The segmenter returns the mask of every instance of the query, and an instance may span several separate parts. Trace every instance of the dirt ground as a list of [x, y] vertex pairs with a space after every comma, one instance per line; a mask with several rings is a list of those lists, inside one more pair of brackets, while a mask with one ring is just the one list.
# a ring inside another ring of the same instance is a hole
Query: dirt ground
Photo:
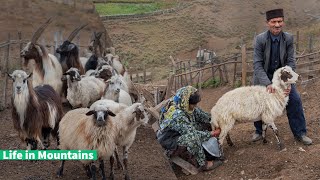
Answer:
[[[306, 29], [318, 23], [316, 19], [311, 18], [308, 14], [317, 14], [320, 4], [317, 0], [303, 1], [298, 0], [270, 1], [246, 0], [242, 1], [222, 0], [213, 1], [197, 0], [185, 0], [189, 5], [185, 8], [172, 14], [140, 19], [111, 20], [104, 23], [118, 53], [130, 67], [141, 69], [143, 64], [154, 73], [155, 78], [165, 83], [170, 68], [169, 55], [182, 59], [195, 57], [195, 53], [200, 45], [205, 48], [214, 50], [220, 54], [225, 54], [238, 51], [237, 47], [241, 41], [250, 43], [255, 32], [261, 32], [264, 28], [264, 10], [282, 6], [288, 14], [287, 25], [288, 32], [294, 32], [298, 29]], [[305, 146], [294, 140], [285, 115], [277, 119], [276, 124], [284, 141], [287, 151], [279, 152], [275, 143], [275, 138], [269, 129], [267, 133], [269, 142], [265, 145], [261, 142], [251, 143], [250, 139], [254, 129], [252, 123], [237, 124], [231, 132], [231, 137], [235, 143], [235, 147], [224, 146], [226, 158], [225, 164], [214, 171], [202, 173], [192, 176], [187, 176], [177, 170], [175, 176], [164, 156], [161, 147], [157, 143], [150, 125], [138, 129], [136, 140], [129, 152], [129, 169], [132, 179], [182, 179], [194, 180], [203, 179], [295, 179], [320, 179], [320, 141], [319, 132], [320, 128], [319, 91], [320, 84], [319, 82], [306, 87], [299, 86], [303, 102], [309, 135], [315, 143], [310, 146]], [[6, 40], [7, 32], [25, 31], [25, 37], [31, 36], [33, 30], [48, 17], [52, 15], [58, 9], [60, 20], [50, 26], [70, 32], [82, 21], [88, 21], [93, 24], [85, 30], [84, 37], [88, 38], [92, 30], [103, 27], [97, 16], [87, 11], [78, 11], [68, 7], [58, 5], [50, 1], [30, 1], [10, 0], [1, 6], [0, 39]], [[55, 173], [59, 166], [59, 161], [1, 161], [0, 166], [0, 179], [23, 179], [30, 180], [57, 179]], [[0, 149], [21, 149], [24, 148], [13, 129], [11, 117], [11, 108], [0, 112]], [[218, 99], [223, 94], [233, 88], [227, 86], [211, 89], [203, 89], [200, 107], [209, 111]], [[72, 161], [66, 163], [63, 179], [87, 179], [80, 162]], [[53, 29], [49, 29], [44, 33], [44, 37], [52, 38]], [[121, 171], [116, 170], [116, 179], [123, 179]], [[32, 18], [41, 12], [44, 16], [36, 16], [36, 21]], [[55, 149], [54, 142], [50, 148]], [[108, 166], [105, 173], [109, 174]], [[68, 14], [64, 15], [66, 8]]]

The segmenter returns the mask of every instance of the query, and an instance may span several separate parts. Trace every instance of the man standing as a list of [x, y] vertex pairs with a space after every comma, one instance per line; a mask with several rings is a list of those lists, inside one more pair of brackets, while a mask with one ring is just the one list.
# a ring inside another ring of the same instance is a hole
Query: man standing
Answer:
[[[276, 69], [288, 65], [295, 71], [295, 55], [293, 43], [293, 36], [290, 34], [281, 30], [284, 25], [284, 20], [283, 9], [275, 9], [266, 12], [266, 22], [269, 29], [262, 33], [257, 36], [254, 48], [254, 84], [266, 86], [269, 93], [274, 93], [275, 89], [271, 86], [273, 75]], [[303, 110], [301, 99], [294, 84], [285, 91], [285, 95], [289, 95], [289, 101], [286, 107], [289, 124], [292, 132], [295, 138], [300, 141], [306, 145], [312, 145], [312, 140], [306, 136], [306, 123]], [[262, 121], [258, 121], [254, 123], [256, 130], [253, 136], [252, 141], [257, 141], [262, 139]]]

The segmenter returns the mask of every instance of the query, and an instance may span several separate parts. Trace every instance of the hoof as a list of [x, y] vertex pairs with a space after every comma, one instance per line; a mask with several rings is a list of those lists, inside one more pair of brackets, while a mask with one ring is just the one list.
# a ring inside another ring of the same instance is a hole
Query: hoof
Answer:
[[278, 148], [280, 151], [284, 151], [282, 150], [286, 149], [284, 145], [281, 143], [279, 145], [278, 143]]

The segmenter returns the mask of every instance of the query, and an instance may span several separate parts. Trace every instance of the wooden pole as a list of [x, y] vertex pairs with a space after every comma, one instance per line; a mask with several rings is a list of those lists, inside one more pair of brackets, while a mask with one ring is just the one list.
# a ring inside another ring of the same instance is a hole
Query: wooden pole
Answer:
[[312, 53], [313, 49], [313, 38], [311, 34], [309, 37], [309, 53]]
[[144, 63], [144, 66], [143, 77], [143, 81], [145, 85], [146, 83], [146, 67]]
[[190, 85], [194, 84], [193, 83], [192, 75], [191, 70], [191, 63], [189, 59], [188, 63], [189, 69], [188, 67], [190, 74], [189, 73], [190, 77]]
[[241, 49], [242, 57], [241, 55], [242, 59], [242, 86], [246, 86], [246, 76], [247, 70], [246, 55], [246, 48], [245, 44], [242, 44]]
[[[18, 33], [19, 47], [19, 53], [22, 51], [23, 47], [22, 38], [22, 34], [20, 30]], [[20, 65], [21, 69], [23, 69], [24, 70], [23, 66], [23, 62], [24, 60], [21, 56], [20, 59]]]
[[296, 39], [296, 51], [299, 52], [299, 44], [300, 38], [299, 31], [297, 31], [296, 36], [297, 36]]
[[[185, 85], [186, 87], [189, 83], [188, 82], [187, 75], [186, 73], [184, 78], [185, 80]], [[183, 68], [185, 73], [187, 70], [186, 65], [187, 64], [183, 63]]]
[[5, 56], [5, 73], [6, 71], [5, 76], [3, 90], [3, 98], [4, 100], [2, 101], [3, 103], [0, 108], [2, 110], [6, 108], [7, 106], [7, 97], [8, 99], [7, 91], [8, 77], [7, 73], [9, 73], [8, 70], [9, 72], [8, 64], [9, 66], [9, 61], [10, 45], [10, 34], [9, 32], [8, 37], [7, 43], [8, 43]]
[[[234, 68], [233, 81], [233, 86], [235, 86], [236, 80], [237, 67], [237, 63], [234, 63]], [[237, 57], [236, 55], [234, 60], [237, 61]]]

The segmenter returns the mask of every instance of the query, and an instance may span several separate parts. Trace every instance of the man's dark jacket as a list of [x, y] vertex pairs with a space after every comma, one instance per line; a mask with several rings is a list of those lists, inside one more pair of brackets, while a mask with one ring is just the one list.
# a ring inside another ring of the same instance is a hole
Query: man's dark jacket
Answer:
[[[270, 63], [270, 58], [271, 46], [272, 42], [270, 32], [266, 31], [256, 36], [256, 39], [254, 49], [254, 76], [253, 74], [254, 85], [261, 85], [266, 86], [272, 83], [268, 78], [267, 74]], [[294, 70], [295, 70], [295, 55], [293, 41], [293, 36], [290, 34], [286, 32], [281, 32], [280, 35], [280, 57], [281, 67], [288, 65], [289, 66]]]

